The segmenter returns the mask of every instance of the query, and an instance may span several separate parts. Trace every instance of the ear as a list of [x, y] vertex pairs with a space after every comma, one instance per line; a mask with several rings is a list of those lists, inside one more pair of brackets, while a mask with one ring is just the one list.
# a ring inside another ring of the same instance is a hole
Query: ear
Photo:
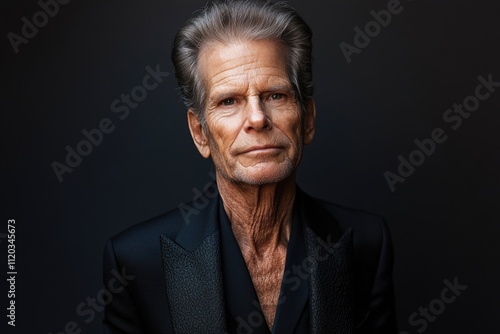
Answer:
[[311, 143], [313, 139], [315, 132], [315, 124], [316, 114], [315, 101], [311, 98], [307, 100], [306, 105], [306, 111], [304, 123], [304, 143], [307, 144]]
[[210, 150], [207, 137], [200, 121], [198, 117], [193, 110], [189, 109], [187, 114], [189, 129], [195, 145], [200, 153], [204, 158], [210, 158]]

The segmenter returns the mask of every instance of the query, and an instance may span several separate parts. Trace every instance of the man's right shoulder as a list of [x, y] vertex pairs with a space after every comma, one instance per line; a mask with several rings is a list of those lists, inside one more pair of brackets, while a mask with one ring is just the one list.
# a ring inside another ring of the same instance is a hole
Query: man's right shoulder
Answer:
[[109, 239], [113, 243], [114, 247], [124, 247], [131, 249], [142, 247], [149, 245], [158, 243], [161, 234], [175, 240], [175, 237], [186, 224], [185, 220], [179, 208], [175, 208], [168, 211], [131, 226]]

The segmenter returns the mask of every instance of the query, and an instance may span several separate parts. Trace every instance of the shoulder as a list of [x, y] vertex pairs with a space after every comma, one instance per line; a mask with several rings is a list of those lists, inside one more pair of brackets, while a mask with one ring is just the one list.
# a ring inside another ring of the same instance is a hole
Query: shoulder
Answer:
[[317, 219], [326, 220], [332, 220], [344, 231], [350, 228], [357, 230], [376, 232], [377, 229], [386, 228], [385, 219], [381, 216], [362, 209], [349, 207], [317, 198], [306, 193], [299, 189], [298, 194], [299, 200], [309, 213]]
[[202, 206], [193, 202], [180, 204], [177, 208], [137, 224], [110, 238], [106, 246], [108, 253], [110, 248], [116, 254], [127, 258], [144, 259], [153, 254], [161, 254], [161, 238], [163, 236], [177, 243], [183, 248], [187, 250], [193, 250], [209, 235], [217, 229], [218, 206], [219, 196], [213, 196]]
[[315, 225], [314, 230], [320, 235], [337, 230], [339, 234], [343, 234], [352, 229], [353, 246], [356, 252], [362, 252], [363, 254], [370, 253], [374, 256], [382, 251], [383, 248], [391, 247], [391, 240], [389, 230], [385, 220], [382, 216], [360, 209], [348, 207], [320, 199], [304, 194], [303, 199], [306, 209], [308, 212], [309, 222]]
[[[357, 303], [363, 306], [365, 302], [370, 299], [371, 289], [385, 287], [388, 298], [392, 298], [392, 269], [394, 258], [391, 236], [388, 227], [384, 218], [379, 215], [364, 210], [352, 208], [308, 196], [308, 204], [311, 209], [322, 213], [315, 216], [324, 218], [313, 223], [317, 225], [322, 225], [318, 230], [325, 231], [340, 230], [339, 234], [345, 234], [349, 231], [352, 232], [352, 246], [354, 265], [354, 275], [357, 292]], [[377, 281], [377, 285], [373, 284]]]
[[355, 233], [361, 233], [372, 237], [382, 236], [388, 228], [385, 219], [381, 216], [377, 214], [361, 209], [343, 206], [336, 203], [328, 202], [317, 198], [313, 198], [316, 202], [326, 210], [335, 220], [339, 225], [342, 230], [346, 230], [352, 228]]
[[352, 231], [352, 242], [355, 265], [355, 274], [358, 287], [368, 293], [367, 287], [371, 286], [372, 282], [378, 274], [384, 277], [384, 282], [391, 282], [391, 275], [394, 258], [392, 240], [389, 229], [384, 218], [376, 214], [364, 210], [347, 207], [337, 204], [316, 199], [317, 203], [322, 207], [333, 217], [335, 222], [343, 232], [350, 230]]
[[175, 236], [180, 231], [185, 224], [180, 208], [176, 208], [136, 224], [109, 238], [107, 242], [106, 248], [111, 248], [114, 254], [118, 257], [125, 257], [128, 259], [142, 259], [153, 254], [152, 251], [158, 251], [160, 246], [160, 235]]

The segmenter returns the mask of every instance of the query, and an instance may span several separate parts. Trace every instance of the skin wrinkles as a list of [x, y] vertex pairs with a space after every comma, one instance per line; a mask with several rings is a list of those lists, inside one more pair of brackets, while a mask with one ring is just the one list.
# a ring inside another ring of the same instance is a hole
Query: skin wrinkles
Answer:
[[[217, 47], [211, 46], [204, 50], [209, 58], [224, 63], [224, 67], [216, 71], [208, 81], [208, 94], [210, 103], [207, 107], [205, 118], [216, 125], [224, 122], [220, 118], [230, 117], [242, 109], [233, 107], [221, 108], [219, 104], [220, 100], [212, 98], [218, 95], [228, 96], [236, 99], [236, 104], [245, 104], [252, 108], [252, 117], [265, 124], [259, 125], [267, 128], [273, 126], [272, 113], [265, 109], [260, 101], [261, 92], [266, 90], [271, 86], [281, 86], [288, 87], [288, 94], [291, 89], [286, 73], [284, 64], [282, 60], [263, 64], [261, 59], [252, 54], [245, 53], [243, 47], [234, 54], [240, 56], [228, 59], [219, 53]], [[272, 145], [283, 146], [288, 150], [298, 152], [297, 147], [290, 148], [290, 144], [297, 141], [289, 135], [280, 131], [274, 131], [274, 137], [268, 138], [266, 134], [252, 140], [245, 136], [235, 136], [228, 146], [231, 154], [238, 150], [239, 146], [247, 146], [250, 141], [254, 141], [254, 145]], [[299, 161], [294, 161], [283, 154], [278, 159], [281, 169], [289, 174]], [[241, 158], [237, 162], [244, 167], [253, 166], [260, 170], [259, 164], [265, 164], [266, 158], [258, 160]], [[208, 130], [208, 135], [216, 139], [210, 143], [219, 142], [218, 132]], [[261, 177], [260, 182], [266, 182], [279, 178], [269, 175]], [[300, 110], [294, 102], [287, 110], [299, 114]], [[249, 182], [259, 182], [255, 180], [250, 180], [239, 172], [239, 180]], [[224, 175], [228, 176], [227, 168], [219, 166]], [[212, 152], [218, 155], [219, 149], [211, 145]], [[246, 126], [243, 122], [239, 121], [240, 126]], [[239, 113], [241, 117], [245, 117], [245, 113]], [[256, 110], [261, 108], [262, 115]], [[298, 125], [292, 130], [297, 131]], [[257, 79], [261, 82], [254, 84]], [[203, 71], [203, 62], [200, 67]], [[281, 57], [279, 53], [275, 56]], [[230, 93], [235, 93], [232, 97]], [[262, 175], [266, 174], [263, 170]], [[240, 141], [239, 145], [236, 140]]]
[[296, 170], [302, 156], [303, 145], [310, 143], [314, 135], [315, 106], [313, 100], [307, 101], [307, 109], [304, 114], [295, 98], [286, 70], [283, 45], [278, 42], [269, 40], [239, 40], [225, 43], [211, 43], [204, 46], [199, 55], [198, 67], [207, 92], [207, 100], [205, 112], [205, 125], [203, 126], [192, 110], [188, 110], [188, 124], [195, 144], [202, 156], [213, 160], [216, 170], [216, 182], [235, 236], [248, 269], [269, 328], [273, 325], [285, 263], [295, 191]]

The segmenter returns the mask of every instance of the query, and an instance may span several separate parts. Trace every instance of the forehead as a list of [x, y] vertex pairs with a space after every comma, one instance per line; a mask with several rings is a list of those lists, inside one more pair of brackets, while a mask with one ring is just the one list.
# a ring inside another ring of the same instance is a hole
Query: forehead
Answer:
[[199, 67], [201, 75], [209, 96], [218, 91], [230, 88], [247, 89], [253, 86], [258, 89], [264, 89], [266, 85], [290, 85], [286, 71], [285, 54], [285, 47], [277, 41], [271, 40], [244, 40], [242, 41], [233, 41], [226, 43], [213, 42], [204, 46], [201, 51], [199, 57]]

